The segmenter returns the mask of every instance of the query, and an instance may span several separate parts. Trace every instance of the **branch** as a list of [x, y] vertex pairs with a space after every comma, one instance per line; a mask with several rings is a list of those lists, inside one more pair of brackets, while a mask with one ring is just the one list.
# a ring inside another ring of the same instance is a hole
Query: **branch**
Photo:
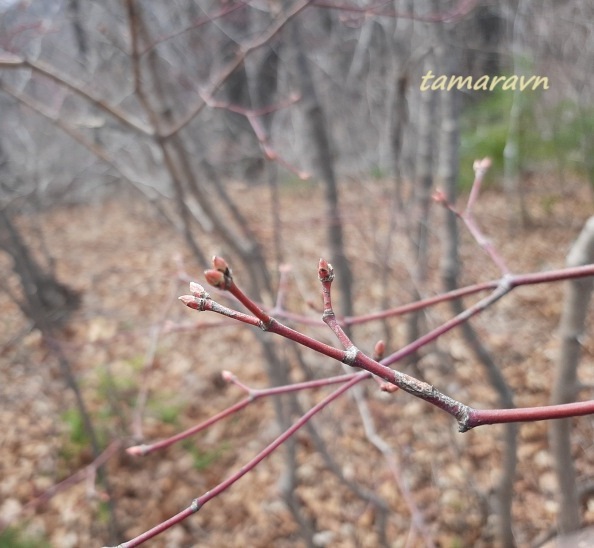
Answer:
[[238, 288], [234, 281], [227, 263], [216, 256], [213, 260], [214, 269], [206, 271], [207, 280], [220, 289], [228, 290], [242, 302], [254, 316], [233, 310], [214, 302], [200, 284], [191, 284], [193, 296], [186, 295], [179, 298], [188, 307], [202, 311], [209, 310], [277, 334], [350, 366], [360, 368], [409, 393], [434, 405], [457, 419], [460, 433], [484, 424], [542, 420], [594, 413], [594, 401], [553, 406], [518, 409], [476, 410], [448, 396], [427, 383], [387, 366], [391, 364], [464, 322], [498, 300], [513, 288], [522, 285], [582, 277], [594, 275], [594, 265], [564, 269], [556, 271], [518, 276], [503, 277], [493, 293], [418, 340], [381, 361], [377, 361], [364, 354], [353, 345], [344, 350], [334, 348], [284, 325], [268, 315]]
[[81, 82], [70, 79], [64, 75], [60, 74], [52, 67], [38, 61], [33, 61], [15, 56], [8, 57], [4, 56], [0, 61], [0, 68], [7, 68], [11, 69], [20, 68], [28, 68], [35, 72], [44, 76], [75, 93], [128, 127], [143, 135], [150, 136], [154, 135], [153, 130], [132, 118], [123, 110], [116, 106], [109, 105], [107, 102], [97, 96], [87, 87]]
[[472, 209], [477, 199], [484, 176], [491, 165], [491, 161], [488, 157], [483, 159], [475, 161], [473, 165], [475, 176], [465, 210], [460, 214], [447, 200], [445, 193], [439, 189], [434, 192], [433, 197], [434, 201], [442, 204], [462, 220], [477, 243], [485, 251], [500, 270], [505, 277], [511, 273], [504, 260], [500, 255], [489, 239], [485, 237], [475, 221]]
[[[116, 440], [110, 443], [110, 445], [89, 464], [72, 475], [57, 484], [52, 486], [29, 502], [21, 508], [17, 515], [13, 517], [13, 521], [19, 516], [31, 512], [41, 505], [46, 503], [59, 493], [68, 489], [72, 486], [77, 484], [85, 480], [94, 480], [98, 469], [106, 463], [119, 449], [122, 441]], [[0, 518], [0, 532], [12, 522], [3, 522]]]
[[144, 55], [152, 50], [159, 45], [165, 42], [181, 35], [189, 31], [200, 27], [215, 20], [223, 17], [241, 8], [249, 6], [249, 2], [237, 2], [223, 8], [218, 12], [196, 20], [189, 26], [179, 31], [158, 38], [150, 44], [145, 47], [140, 53], [140, 55]]
[[129, 447], [126, 451], [131, 455], [145, 455], [158, 450], [166, 448], [207, 428], [227, 417], [232, 415], [243, 409], [260, 398], [290, 393], [307, 389], [317, 388], [350, 381], [357, 374], [351, 374], [327, 378], [264, 389], [253, 389], [245, 385], [238, 380], [235, 375], [227, 371], [223, 371], [223, 377], [226, 381], [234, 384], [249, 394], [246, 398], [231, 406], [201, 423], [180, 433], [163, 440], [150, 444], [145, 444]]
[[188, 507], [171, 518], [129, 541], [121, 544], [116, 548], [132, 548], [138, 546], [184, 520], [198, 511], [208, 502], [229, 488], [242, 477], [253, 469], [263, 460], [289, 439], [292, 435], [305, 425], [315, 415], [355, 385], [370, 376], [365, 372], [361, 372], [352, 376], [350, 380], [334, 391], [313, 407], [301, 417], [290, 427], [234, 474], [200, 497], [194, 499]]
[[363, 7], [344, 4], [323, 0], [314, 0], [313, 5], [320, 8], [333, 9], [347, 12], [351, 12], [366, 16], [370, 15], [391, 17], [401, 19], [409, 19], [422, 22], [454, 22], [466, 16], [473, 10], [477, 3], [477, 0], [459, 0], [456, 6], [450, 10], [445, 12], [436, 12], [423, 15], [419, 15], [413, 12], [402, 12], [386, 8], [393, 5], [393, 1], [382, 1], [374, 5]]
[[[268, 43], [286, 24], [303, 10], [311, 4], [313, 0], [297, 0], [285, 13], [276, 18], [270, 26], [259, 36], [247, 44], [240, 48], [234, 59], [225, 65], [215, 77], [211, 83], [203, 93], [207, 96], [214, 96], [217, 91], [237, 68], [242, 65], [248, 55], [252, 52]], [[202, 99], [199, 104], [195, 105], [186, 115], [184, 118], [174, 125], [161, 135], [165, 139], [170, 137], [180, 131], [187, 125], [202, 111], [206, 104]]]

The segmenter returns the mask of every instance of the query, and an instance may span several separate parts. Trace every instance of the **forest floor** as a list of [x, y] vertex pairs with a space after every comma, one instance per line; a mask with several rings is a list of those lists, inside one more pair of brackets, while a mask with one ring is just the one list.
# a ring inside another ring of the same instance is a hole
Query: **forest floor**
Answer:
[[[123, 541], [167, 519], [243, 465], [278, 434], [271, 399], [256, 401], [244, 410], [188, 440], [144, 457], [131, 457], [123, 451], [141, 431], [145, 442], [165, 438], [208, 418], [244, 397], [242, 391], [221, 381], [221, 371], [230, 370], [251, 387], [267, 386], [266, 368], [253, 328], [187, 309], [176, 298], [190, 291], [177, 277], [180, 260], [193, 280], [203, 283], [203, 274], [178, 235], [144, 203], [121, 200], [57, 208], [19, 221], [31, 240], [40, 230], [55, 261], [59, 279], [81, 291], [84, 303], [57, 337], [78, 378], [104, 448], [113, 440], [121, 443], [106, 465]], [[102, 488], [91, 480], [74, 483], [39, 505], [35, 499], [94, 460], [72, 395], [48, 345], [28, 325], [6, 292], [0, 292], [2, 315], [0, 355], [0, 519], [13, 525], [0, 539], [0, 546], [53, 546], [61, 548], [108, 545], [107, 514]], [[424, 520], [423, 532], [441, 547], [495, 546], [496, 521], [494, 494], [502, 467], [503, 427], [485, 426], [460, 435], [452, 418], [401, 391], [388, 396], [369, 380], [364, 391], [376, 429], [393, 450], [401, 479]], [[276, 547], [305, 546], [296, 523], [279, 492], [286, 456], [282, 448], [192, 517], [145, 544], [152, 547]], [[519, 288], [472, 322], [503, 372], [519, 406], [547, 405], [559, 346], [556, 330], [562, 308], [563, 284]], [[529, 228], [509, 230], [506, 220], [510, 208], [501, 191], [485, 189], [475, 211], [479, 223], [514, 272], [536, 272], [562, 267], [569, 249], [592, 210], [592, 198], [587, 186], [574, 180], [560, 184], [551, 176], [526, 181], [526, 202], [532, 222]], [[401, 220], [390, 230], [390, 185], [383, 181], [349, 182], [341, 186], [345, 237], [355, 280], [355, 307], [357, 315], [412, 300], [411, 272], [416, 266]], [[330, 472], [307, 431], [297, 434], [296, 495], [305, 516], [314, 522], [318, 547], [379, 547], [378, 512]], [[386, 529], [389, 546], [423, 546], [421, 536], [411, 537], [411, 510], [383, 456], [368, 442], [354, 400], [347, 394], [313, 420], [345, 477], [382, 497], [390, 507]], [[326, 254], [323, 191], [306, 182], [281, 186], [282, 260], [291, 265], [285, 309], [316, 319], [321, 318], [317, 261]], [[521, 424], [513, 512], [517, 546], [529, 546], [553, 528], [557, 509], [555, 479], [548, 450], [547, 423]], [[482, 368], [456, 331], [423, 349], [416, 364], [399, 366], [466, 404], [483, 408], [498, 407], [497, 395]], [[268, 189], [232, 184], [231, 189], [274, 265], [274, 234]], [[290, 342], [274, 342], [295, 380], [342, 374], [340, 365], [304, 349], [299, 362]], [[377, 340], [389, 334], [388, 353], [405, 344], [407, 336], [407, 320], [395, 317], [384, 324], [375, 321], [352, 329], [356, 346], [369, 353]], [[461, 225], [461, 283], [467, 284], [499, 278], [499, 273]], [[573, 450], [580, 479], [594, 478], [594, 422], [586, 417], [574, 420]], [[435, 204], [431, 207], [429, 276], [420, 293], [427, 296], [440, 293], [439, 240], [443, 211]], [[589, 331], [584, 339], [580, 381], [594, 387], [594, 341]], [[433, 328], [452, 316], [448, 305], [439, 305], [421, 316], [422, 329]], [[226, 254], [214, 233], [198, 238], [206, 253]], [[300, 405], [306, 410], [328, 392], [327, 388], [299, 394]], [[334, 346], [333, 336], [326, 327], [294, 325]], [[19, 287], [6, 258], [0, 257], [4, 283], [15, 293]], [[391, 272], [385, 284], [378, 282], [378, 265], [385, 261]], [[137, 414], [138, 393], [147, 389], [147, 405]], [[594, 524], [594, 504], [585, 508], [584, 521]], [[242, 279], [241, 265], [232, 265], [238, 284]], [[388, 233], [392, 233], [391, 252], [384, 251]], [[583, 390], [579, 398], [592, 398], [591, 390]]]

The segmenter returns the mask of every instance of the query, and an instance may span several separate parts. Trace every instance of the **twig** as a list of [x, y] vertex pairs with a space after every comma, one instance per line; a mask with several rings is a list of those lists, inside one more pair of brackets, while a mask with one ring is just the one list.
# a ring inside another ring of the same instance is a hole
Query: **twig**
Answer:
[[131, 455], [145, 455], [154, 451], [166, 448], [175, 443], [191, 436], [209, 427], [225, 418], [234, 414], [261, 398], [290, 393], [302, 390], [317, 388], [338, 384], [350, 381], [356, 374], [352, 374], [333, 377], [265, 389], [253, 389], [240, 382], [235, 375], [227, 371], [223, 371], [223, 377], [226, 381], [234, 384], [249, 394], [247, 397], [201, 423], [180, 433], [163, 440], [150, 444], [145, 444], [128, 447], [127, 452]]
[[290, 427], [234, 474], [200, 497], [196, 498], [186, 509], [151, 529], [131, 540], [118, 545], [117, 548], [132, 548], [138, 546], [173, 526], [181, 522], [198, 511], [208, 502], [229, 488], [246, 474], [252, 470], [263, 460], [289, 439], [292, 435], [305, 425], [311, 418], [355, 385], [369, 376], [367, 372], [361, 372], [352, 376], [350, 380], [330, 394], [304, 414]]

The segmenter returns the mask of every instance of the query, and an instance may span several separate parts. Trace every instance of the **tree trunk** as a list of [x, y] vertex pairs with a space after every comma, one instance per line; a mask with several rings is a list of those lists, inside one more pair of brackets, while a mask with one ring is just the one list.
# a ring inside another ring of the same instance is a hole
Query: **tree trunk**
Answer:
[[343, 316], [353, 315], [352, 283], [352, 275], [349, 261], [346, 257], [341, 216], [339, 202], [339, 193], [335, 173], [329, 130], [322, 106], [318, 97], [309, 63], [302, 46], [298, 25], [293, 24], [293, 39], [296, 56], [296, 62], [302, 96], [302, 101], [309, 133], [315, 150], [314, 163], [319, 175], [324, 183], [326, 208], [326, 220], [328, 228], [328, 240], [332, 255], [332, 261], [336, 274], [336, 282], [340, 291], [340, 303], [339, 310]]
[[[571, 281], [568, 285], [559, 329], [562, 340], [561, 350], [556, 370], [551, 399], [551, 404], [560, 404], [574, 402], [577, 396], [577, 371], [581, 350], [581, 337], [584, 330], [593, 281], [591, 277]], [[571, 449], [571, 422], [568, 418], [549, 422], [549, 441], [554, 460], [559, 490], [558, 497], [559, 503], [558, 526], [559, 533], [567, 533], [578, 529], [580, 525], [580, 514], [576, 475]], [[567, 258], [567, 267], [573, 267], [594, 263], [594, 217], [590, 217], [578, 238], [572, 247]]]
[[[440, 96], [440, 129], [438, 177], [449, 203], [456, 204], [456, 187], [458, 179], [459, 138], [459, 97], [457, 91], [441, 91]], [[517, 424], [505, 424], [504, 429], [504, 444], [502, 470], [497, 491], [497, 511], [499, 519], [497, 536], [501, 546], [510, 547], [515, 545], [512, 528], [512, 507], [514, 482], [517, 460]], [[494, 359], [470, 323], [466, 322], [461, 327], [465, 341], [486, 370], [491, 384], [498, 394], [501, 406], [507, 408], [513, 407], [513, 394]], [[444, 208], [445, 214], [445, 227], [442, 238], [442, 251], [441, 268], [444, 291], [452, 291], [458, 287], [459, 264], [458, 246], [459, 242], [456, 216], [448, 209]], [[448, 74], [456, 74], [456, 63], [450, 52], [446, 53], [442, 46], [439, 56], [442, 68]], [[462, 312], [464, 308], [462, 300], [458, 299], [451, 302], [453, 311], [456, 315]]]
[[23, 296], [17, 299], [17, 303], [25, 315], [39, 328], [42, 323], [54, 326], [59, 326], [64, 324], [72, 312], [77, 309], [80, 303], [80, 294], [57, 280], [54, 275], [45, 269], [36, 261], [17, 228], [12, 221], [6, 207], [1, 207], [0, 212], [0, 249], [10, 255], [13, 261], [13, 270], [20, 280]]

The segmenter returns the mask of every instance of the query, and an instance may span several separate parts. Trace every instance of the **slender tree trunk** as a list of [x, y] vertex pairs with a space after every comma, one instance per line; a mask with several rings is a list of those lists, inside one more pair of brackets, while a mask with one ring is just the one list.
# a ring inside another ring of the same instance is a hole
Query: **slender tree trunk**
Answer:
[[[530, 224], [521, 183], [520, 156], [520, 137], [522, 106], [522, 98], [520, 90], [514, 90], [509, 119], [508, 131], [503, 154], [504, 158], [504, 188], [509, 207], [508, 227], [511, 235], [518, 222], [523, 229]], [[513, 26], [513, 40], [512, 49], [514, 70], [513, 74], [518, 75], [525, 71], [522, 68], [521, 49], [522, 31], [526, 9], [519, 3]]]
[[14, 272], [19, 278], [22, 290], [22, 297], [16, 301], [23, 313], [39, 327], [41, 321], [48, 325], [59, 326], [66, 322], [69, 316], [80, 305], [80, 298], [79, 293], [57, 280], [52, 274], [42, 267], [34, 257], [19, 231], [11, 219], [7, 207], [0, 207], [0, 249], [8, 254], [12, 259]]
[[[438, 178], [449, 203], [456, 204], [456, 187], [458, 179], [459, 137], [459, 108], [457, 91], [440, 92], [440, 129]], [[517, 424], [506, 424], [504, 428], [504, 443], [502, 471], [497, 493], [498, 515], [499, 519], [498, 530], [498, 539], [501, 546], [510, 547], [515, 545], [512, 528], [512, 513], [513, 490], [517, 459]], [[491, 384], [497, 392], [502, 407], [513, 407], [513, 394], [493, 357], [481, 340], [470, 323], [466, 322], [461, 327], [464, 338], [476, 357], [485, 367]], [[449, 210], [444, 208], [445, 214], [445, 227], [442, 238], [442, 251], [441, 268], [444, 291], [452, 291], [458, 287], [459, 263], [458, 247], [459, 243], [457, 221], [456, 216]], [[456, 73], [455, 59], [442, 48], [440, 54], [443, 69], [452, 74]], [[453, 300], [452, 304], [453, 312], [458, 315], [464, 308], [462, 300]]]
[[[562, 343], [552, 391], [551, 404], [569, 403], [576, 400], [578, 387], [577, 368], [581, 352], [581, 344], [580, 339], [584, 331], [593, 282], [591, 277], [568, 282], [559, 330], [562, 339]], [[571, 422], [568, 418], [549, 422], [549, 440], [559, 487], [558, 499], [559, 503], [558, 526], [559, 533], [567, 533], [578, 529], [581, 521], [575, 468], [571, 450]], [[594, 217], [590, 217], [569, 253], [566, 262], [568, 267], [574, 267], [594, 263]]]
[[309, 134], [315, 150], [314, 163], [320, 177], [324, 184], [326, 208], [326, 221], [328, 225], [328, 240], [332, 255], [332, 261], [336, 274], [336, 283], [340, 291], [340, 303], [339, 310], [343, 316], [353, 315], [352, 285], [353, 285], [351, 269], [345, 251], [342, 221], [339, 203], [339, 194], [334, 167], [329, 128], [316, 89], [309, 62], [303, 50], [298, 24], [293, 23], [293, 40], [295, 49], [298, 80], [301, 87], [302, 101]]
[[[415, 266], [412, 276], [413, 287], [412, 294], [414, 299], [420, 299], [427, 278], [428, 268], [428, 256], [431, 191], [433, 184], [433, 158], [435, 150], [435, 114], [436, 94], [430, 91], [420, 92], [418, 110], [417, 150], [415, 170], [415, 181], [413, 189], [414, 213], [411, 217], [412, 225], [410, 232], [411, 236], [410, 241], [413, 255], [415, 259]], [[420, 323], [424, 312], [418, 311], [407, 315], [407, 339], [409, 343], [419, 338], [421, 331]], [[423, 72], [431, 71], [436, 73], [434, 51], [430, 50], [424, 60]], [[421, 373], [416, 367], [418, 359], [418, 353], [414, 352], [406, 360], [416, 371], [419, 376]]]
[[[14, 273], [19, 277], [23, 294], [22, 299], [17, 301], [24, 315], [29, 318], [39, 331], [58, 363], [63, 380], [74, 396], [77, 410], [82, 420], [85, 433], [89, 440], [94, 457], [98, 457], [102, 451], [94, 425], [70, 361], [62, 348], [56, 335], [61, 325], [66, 322], [71, 312], [80, 306], [80, 296], [77, 292], [60, 282], [50, 273], [43, 269], [37, 261], [11, 219], [6, 207], [0, 207], [0, 249], [8, 253], [13, 260]], [[109, 511], [108, 523], [110, 535], [113, 540], [121, 536], [115, 513], [115, 507], [107, 475], [101, 467], [98, 471], [98, 478], [109, 497], [108, 507]]]

